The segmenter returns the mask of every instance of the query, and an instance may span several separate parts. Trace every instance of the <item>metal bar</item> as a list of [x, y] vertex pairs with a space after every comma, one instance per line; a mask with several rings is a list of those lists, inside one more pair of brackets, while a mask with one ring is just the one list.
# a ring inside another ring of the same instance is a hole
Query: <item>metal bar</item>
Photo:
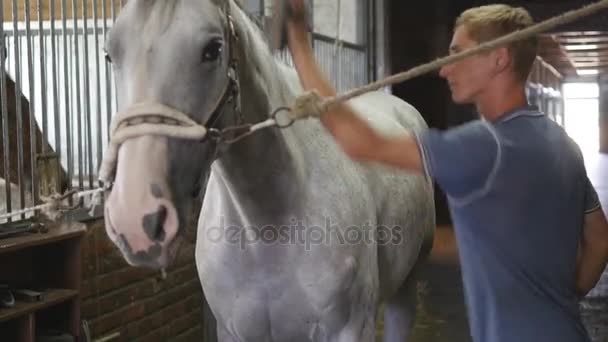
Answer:
[[54, 125], [55, 147], [55, 151], [60, 161], [61, 159], [62, 151], [60, 123], [59, 112], [59, 100], [58, 83], [59, 79], [58, 70], [58, 64], [57, 51], [58, 47], [56, 43], [55, 12], [55, 6], [56, 4], [55, 0], [50, 0], [50, 21], [51, 33], [50, 31], [51, 39], [51, 59], [52, 77], [51, 77], [53, 96], [53, 115]]
[[75, 92], [76, 100], [76, 113], [75, 111], [77, 130], [77, 139], [78, 171], [78, 185], [81, 190], [83, 187], [83, 174], [84, 170], [83, 155], [83, 143], [82, 120], [81, 95], [80, 88], [80, 63], [79, 52], [78, 21], [77, 0], [72, 0], [73, 28], [73, 36], [74, 52], [72, 55], [74, 59], [75, 84], [76, 84]]
[[68, 177], [67, 188], [68, 190], [72, 188], [72, 180], [74, 171], [72, 154], [71, 123], [71, 119], [69, 90], [68, 65], [67, 34], [67, 7], [66, 0], [61, 0], [62, 21], [63, 33], [63, 62], [64, 84], [65, 114], [66, 124], [65, 122], [66, 132], [67, 169]]
[[115, 22], [116, 18], [116, 12], [115, 1], [117, 0], [111, 0], [111, 10], [112, 22]]
[[[93, 15], [94, 23], [95, 51], [96, 80], [97, 101], [96, 102], [96, 133], [97, 139], [96, 143], [97, 149], [97, 153], [96, 166], [99, 164], [102, 158], [102, 127], [101, 104], [101, 91], [100, 68], [99, 47], [98, 22], [98, 10], [97, 12], [98, 0], [93, 0]], [[92, 177], [94, 172], [91, 172]]]
[[88, 64], [89, 66], [88, 39], [88, 23], [87, 0], [82, 0], [83, 31], [84, 45], [84, 61], [83, 65], [84, 79], [84, 97], [85, 107], [84, 114], [86, 146], [87, 148], [86, 155], [84, 159], [88, 161], [86, 175], [88, 175], [89, 187], [93, 188], [93, 183], [92, 140], [91, 114], [90, 97], [90, 81]]
[[[23, 122], [21, 100], [21, 74], [20, 51], [20, 44], [18, 35], [13, 35], [14, 41], [15, 75], [15, 99], [17, 132], [17, 176], [20, 196], [19, 201], [21, 209], [25, 208], [24, 173], [24, 162], [23, 139]], [[17, 0], [12, 0], [12, 8], [13, 32], [18, 32], [18, 7]], [[23, 214], [21, 218], [26, 218]]]
[[45, 41], [43, 27], [43, 13], [41, 0], [37, 0], [37, 9], [38, 29], [39, 39], [40, 55], [39, 64], [40, 68], [41, 100], [42, 132], [43, 139], [42, 146], [42, 153], [47, 153], [48, 131], [47, 94], [46, 88], [47, 84], [46, 75]]
[[[115, 22], [118, 14], [118, 12], [115, 7], [115, 1], [117, 0], [112, 0], [112, 24], [113, 26]], [[116, 95], [117, 93], [116, 88], [116, 84], [114, 83], [112, 83], [113, 87], [112, 86], [113, 90], [114, 98], [113, 96], [114, 103], [117, 108], [118, 105], [118, 100]], [[118, 8], [119, 11], [122, 8]]]
[[36, 118], [34, 113], [35, 105], [34, 72], [32, 53], [30, 18], [30, 0], [25, 0], [25, 13], [27, 58], [28, 66], [28, 78], [30, 99], [29, 108], [30, 153], [30, 163], [31, 167], [30, 171], [31, 183], [31, 188], [33, 203], [38, 203], [38, 196], [36, 174], [36, 164], [37, 142], [36, 136], [37, 132]]
[[[111, 96], [112, 92], [111, 83], [111, 72], [109, 62], [105, 61], [104, 66], [106, 86], [106, 92], [105, 96], [106, 100], [106, 114], [107, 118], [106, 127], [107, 136], [106, 137], [106, 141], [110, 140], [109, 139], [109, 128], [111, 121], [112, 115]], [[107, 14], [107, 0], [102, 0], [103, 10], [102, 9], [103, 23], [103, 33], [106, 40], [107, 38], [108, 31], [107, 22], [108, 19]]]
[[[12, 211], [12, 200], [10, 176], [10, 160], [9, 156], [10, 150], [9, 127], [8, 126], [9, 122], [8, 109], [7, 93], [5, 61], [8, 51], [6, 44], [4, 28], [4, 10], [3, 6], [4, 0], [0, 4], [0, 37], [2, 44], [2, 48], [0, 62], [0, 92], [2, 111], [2, 125], [3, 137], [2, 141], [4, 157], [3, 164], [5, 180], [6, 208], [7, 213]], [[8, 222], [12, 222], [12, 218], [8, 218]]]
[[263, 0], [259, 0], [258, 6], [259, 14], [259, 18], [260, 22], [264, 24], [265, 22], [264, 18], [265, 14], [265, 1]]
[[[355, 44], [351, 42], [340, 40], [339, 43], [341, 43], [344, 47], [365, 52], [367, 49], [365, 45]], [[335, 43], [336, 41], [335, 37], [331, 37], [318, 33], [313, 33], [312, 36], [315, 40], [317, 40], [330, 43]]]
[[365, 8], [363, 16], [365, 20], [363, 30], [363, 34], [365, 38], [365, 44], [367, 48], [365, 61], [367, 70], [366, 75], [367, 78], [373, 78], [372, 72], [373, 70], [372, 66], [372, 62], [373, 56], [375, 52], [374, 48], [375, 44], [375, 39], [373, 38], [373, 34], [372, 23], [374, 23], [375, 9], [375, 0], [366, 0], [365, 3]]
[[[19, 33], [18, 31], [18, 35], [23, 38], [27, 36], [26, 35], [24, 31], [20, 31]], [[46, 34], [44, 35], [49, 35], [51, 32], [50, 28], [48, 29], [44, 28], [43, 31]], [[73, 32], [72, 28], [69, 28], [68, 26], [67, 31], [68, 35], [73, 33], [71, 32]], [[92, 28], [88, 28], [88, 32], [89, 34], [93, 34], [94, 32]], [[14, 34], [11, 32], [6, 34], [11, 36]], [[84, 29], [80, 29], [79, 32], [82, 33]]]

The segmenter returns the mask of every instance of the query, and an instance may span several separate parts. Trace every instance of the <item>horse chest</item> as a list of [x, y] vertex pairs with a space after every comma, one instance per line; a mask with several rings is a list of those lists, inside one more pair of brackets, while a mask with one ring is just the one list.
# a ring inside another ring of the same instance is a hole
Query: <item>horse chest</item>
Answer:
[[358, 264], [353, 256], [340, 256], [322, 263], [317, 260], [303, 258], [299, 260], [286, 258], [282, 262], [275, 260], [270, 267], [268, 260], [263, 264], [256, 264], [254, 256], [248, 256], [244, 255], [240, 257], [233, 256], [199, 264], [199, 271], [206, 295], [218, 319], [231, 335], [237, 336], [243, 340], [285, 340], [303, 336], [314, 339], [340, 329], [353, 313], [352, 303], [357, 303], [370, 292], [369, 283], [359, 277], [363, 272], [357, 272]]

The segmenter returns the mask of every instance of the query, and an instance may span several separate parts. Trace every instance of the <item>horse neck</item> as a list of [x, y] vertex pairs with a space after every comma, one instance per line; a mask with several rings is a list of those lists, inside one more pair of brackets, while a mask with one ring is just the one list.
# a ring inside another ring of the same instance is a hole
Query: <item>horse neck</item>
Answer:
[[[260, 217], [276, 218], [286, 214], [297, 206], [296, 200], [301, 192], [302, 186], [301, 178], [298, 173], [297, 160], [284, 135], [278, 128], [272, 127], [256, 132], [225, 150], [214, 165], [214, 172], [229, 190], [229, 194], [240, 203], [246, 203], [243, 207], [256, 213], [247, 213]], [[258, 37], [241, 23], [236, 25], [240, 38], [238, 75], [240, 83], [241, 106], [245, 123], [256, 123], [266, 120], [270, 112], [279, 105], [291, 101], [292, 95], [288, 92], [289, 87], [286, 80], [282, 78], [279, 67], [268, 52], [266, 59], [264, 51], [256, 50], [266, 46], [259, 46]], [[241, 12], [236, 21], [247, 20]]]

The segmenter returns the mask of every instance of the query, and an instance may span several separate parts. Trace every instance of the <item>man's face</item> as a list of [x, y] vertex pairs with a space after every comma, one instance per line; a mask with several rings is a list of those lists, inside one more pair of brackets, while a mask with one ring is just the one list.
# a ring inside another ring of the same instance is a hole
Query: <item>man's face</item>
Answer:
[[[496, 58], [492, 52], [488, 53], [477, 54], [466, 58], [465, 59], [443, 67], [440, 71], [440, 76], [446, 79], [451, 91], [453, 101], [460, 104], [475, 103], [479, 96], [484, 90], [489, 82], [496, 73]], [[479, 44], [471, 38], [468, 33], [466, 27], [463, 25], [456, 28], [450, 46], [450, 54], [458, 53], [468, 49], [476, 47]]]

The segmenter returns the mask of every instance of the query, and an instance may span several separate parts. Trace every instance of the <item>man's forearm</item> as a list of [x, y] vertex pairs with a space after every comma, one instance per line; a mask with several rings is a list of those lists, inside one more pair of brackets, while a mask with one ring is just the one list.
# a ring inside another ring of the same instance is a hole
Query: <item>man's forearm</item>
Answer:
[[576, 288], [581, 295], [587, 294], [598, 282], [606, 266], [606, 262], [608, 258], [607, 246], [592, 245], [586, 244], [582, 244], [580, 258], [578, 264]]
[[[419, 171], [422, 169], [420, 156], [416, 142], [411, 136], [407, 135], [400, 138], [386, 138], [381, 136], [363, 119], [356, 114], [345, 104], [339, 104], [330, 107], [328, 113], [322, 113], [320, 118], [321, 122], [347, 154], [353, 158], [362, 161], [375, 161], [409, 170]], [[288, 27], [288, 42], [293, 61], [302, 85], [305, 90], [315, 90], [323, 97], [336, 96], [336, 91], [324, 75], [317, 63], [312, 48], [308, 39], [308, 34], [299, 23], [290, 23]]]
[[583, 296], [592, 289], [599, 280], [605, 268], [608, 261], [608, 225], [605, 217], [601, 209], [591, 213], [586, 215], [585, 221], [585, 227], [583, 233], [583, 237], [580, 244], [579, 256], [577, 264], [577, 276], [576, 283], [577, 291]]
[[390, 165], [402, 169], [410, 171], [421, 172], [423, 171], [422, 158], [418, 144], [414, 136], [410, 134], [406, 134], [401, 136], [392, 138], [385, 138], [380, 145], [375, 157], [376, 161], [381, 163]]
[[305, 90], [309, 90], [316, 89], [322, 97], [327, 97], [333, 96], [337, 93], [335, 90], [324, 76], [315, 60], [314, 52], [308, 39], [308, 34], [302, 30], [292, 29], [288, 30], [289, 38], [289, 46], [295, 67], [300, 77], [301, 83]]
[[[316, 90], [323, 97], [330, 97], [336, 95], [336, 91], [330, 83], [325, 77], [319, 66], [316, 62], [313, 50], [308, 39], [308, 34], [303, 30], [296, 27], [292, 27], [288, 30], [289, 38], [289, 46], [293, 61], [302, 85], [305, 90]], [[353, 129], [358, 129], [361, 133], [361, 139], [369, 140], [369, 149], [354, 152], [356, 158], [369, 159], [374, 143], [378, 138], [373, 130], [360, 118], [343, 104], [339, 104], [332, 107], [329, 113], [322, 113], [320, 119], [323, 124], [328, 130], [340, 143], [343, 137], [350, 134]], [[343, 125], [343, 123], [348, 121], [349, 125]], [[348, 146], [344, 146], [348, 151]]]

